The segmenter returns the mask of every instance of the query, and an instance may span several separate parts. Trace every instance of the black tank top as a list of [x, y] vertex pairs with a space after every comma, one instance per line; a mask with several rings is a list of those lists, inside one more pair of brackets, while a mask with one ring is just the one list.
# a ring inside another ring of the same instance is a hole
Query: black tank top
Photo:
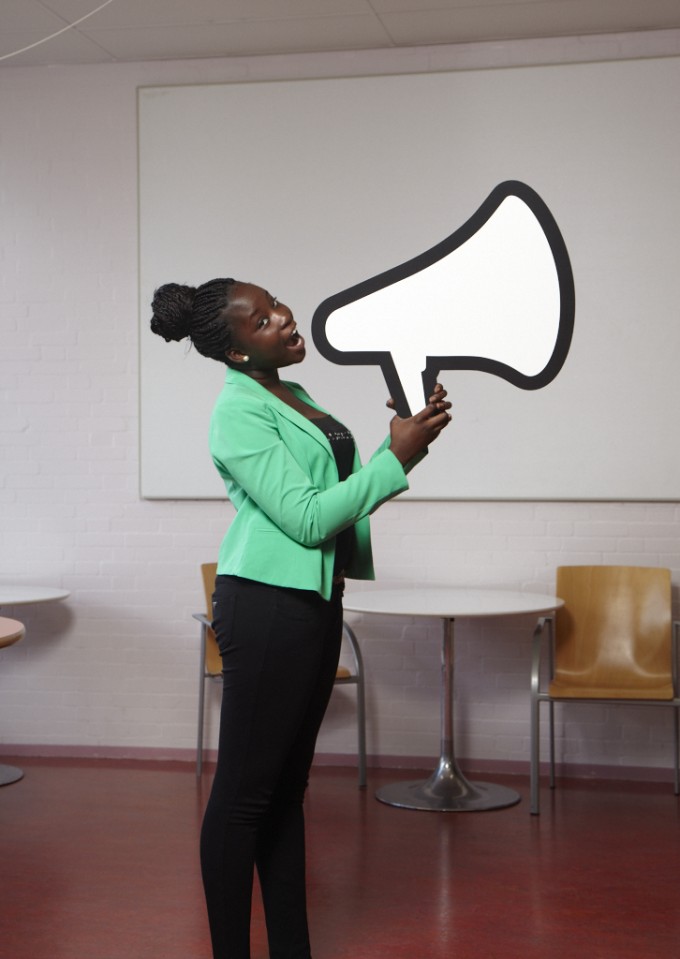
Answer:
[[[340, 481], [344, 481], [351, 474], [355, 452], [355, 444], [351, 432], [342, 424], [329, 415], [309, 420], [322, 431], [328, 439], [336, 461]], [[354, 546], [354, 528], [350, 527], [337, 534], [334, 570], [335, 576], [347, 568], [350, 562]]]

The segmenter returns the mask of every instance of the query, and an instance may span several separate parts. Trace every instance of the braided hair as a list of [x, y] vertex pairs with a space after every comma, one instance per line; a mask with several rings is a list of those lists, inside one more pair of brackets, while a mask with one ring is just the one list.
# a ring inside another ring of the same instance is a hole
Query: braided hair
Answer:
[[231, 345], [231, 330], [225, 315], [236, 280], [230, 278], [212, 279], [198, 287], [171, 283], [165, 284], [155, 291], [152, 302], [153, 314], [150, 325], [153, 332], [161, 336], [168, 342], [189, 338], [199, 353], [222, 363], [230, 364], [226, 354]]

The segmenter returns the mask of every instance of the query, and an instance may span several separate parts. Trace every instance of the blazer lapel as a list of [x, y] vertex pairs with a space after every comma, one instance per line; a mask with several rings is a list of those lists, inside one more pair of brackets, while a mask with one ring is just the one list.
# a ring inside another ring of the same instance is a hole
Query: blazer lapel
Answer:
[[[273, 397], [276, 401], [276, 408], [280, 415], [296, 426], [302, 429], [313, 439], [320, 444], [330, 457], [334, 457], [330, 444], [325, 434], [309, 419], [276, 397]], [[321, 407], [297, 384], [288, 382], [287, 384], [297, 396], [305, 402], [324, 413], [328, 412]]]
[[[251, 389], [259, 395], [265, 394], [268, 399], [272, 400], [277, 413], [297, 427], [304, 431], [323, 448], [330, 458], [334, 458], [330, 444], [325, 434], [306, 417], [289, 406], [267, 390], [251, 377], [227, 366], [226, 381]], [[286, 381], [286, 385], [291, 389], [298, 398], [324, 413], [328, 412], [313, 400], [299, 384]]]

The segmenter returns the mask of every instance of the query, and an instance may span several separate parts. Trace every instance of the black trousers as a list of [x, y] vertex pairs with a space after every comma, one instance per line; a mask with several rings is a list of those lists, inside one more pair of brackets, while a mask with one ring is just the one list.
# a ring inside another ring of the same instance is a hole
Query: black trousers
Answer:
[[213, 601], [214, 627], [222, 657], [224, 682], [217, 767], [201, 833], [201, 865], [215, 959], [250, 959], [250, 922], [254, 866], [257, 870], [262, 891], [271, 959], [311, 959], [306, 907], [303, 801], [318, 732], [331, 694], [338, 663], [342, 631], [342, 589], [336, 587], [330, 602], [311, 591], [278, 588], [230, 576], [218, 576]]

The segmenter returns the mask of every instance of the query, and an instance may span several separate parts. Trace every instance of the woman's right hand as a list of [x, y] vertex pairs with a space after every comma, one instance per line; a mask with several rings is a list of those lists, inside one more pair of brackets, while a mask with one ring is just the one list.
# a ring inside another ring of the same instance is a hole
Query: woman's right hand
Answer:
[[403, 467], [416, 456], [426, 450], [451, 420], [451, 415], [448, 411], [452, 404], [444, 401], [447, 392], [437, 383], [435, 393], [426, 407], [414, 416], [406, 418], [394, 417], [390, 424], [391, 441], [389, 447]]

